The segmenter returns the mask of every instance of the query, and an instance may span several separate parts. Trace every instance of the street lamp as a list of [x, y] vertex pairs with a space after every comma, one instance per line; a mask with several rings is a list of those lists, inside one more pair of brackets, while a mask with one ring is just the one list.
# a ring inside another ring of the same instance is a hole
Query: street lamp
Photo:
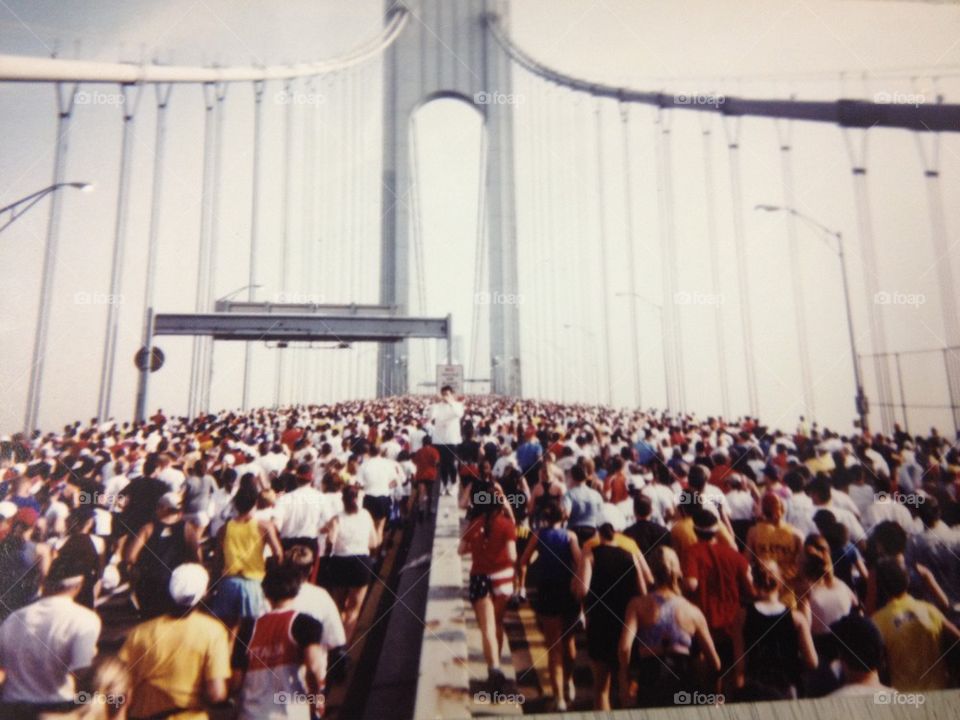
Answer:
[[[863, 387], [854, 331], [849, 291], [848, 277], [842, 233], [831, 229], [813, 218], [791, 207], [780, 206], [767, 204], [757, 204], [754, 209], [758, 211], [773, 212], [785, 212], [802, 220], [826, 236], [834, 237], [837, 244], [836, 252], [840, 260], [849, 339], [853, 363], [856, 391], [855, 403], [860, 422], [861, 432], [865, 432], [867, 427], [868, 402]], [[824, 238], [825, 242], [830, 246], [829, 242]]]
[[11, 213], [9, 219], [0, 228], [0, 233], [4, 230], [37, 203], [47, 195], [63, 187], [70, 187], [78, 189], [84, 192], [91, 192], [94, 188], [94, 184], [87, 182], [65, 182], [52, 185], [30, 194], [0, 209], [0, 216], [7, 212]]
[[[50, 308], [55, 277], [55, 271], [61, 214], [59, 196], [54, 194], [51, 199], [41, 279], [37, 319], [31, 363], [24, 423], [24, 433], [29, 439], [37, 428], [46, 352]], [[91, 191], [94, 185], [84, 182], [69, 183], [56, 182], [50, 186], [29, 195], [1, 209], [0, 214], [10, 212], [10, 219], [0, 227], [0, 233], [43, 197], [63, 187], [72, 187], [85, 191]], [[64, 157], [62, 143], [58, 143], [55, 164], [55, 178], [62, 178]], [[65, 122], [61, 115], [61, 126]]]
[[215, 308], [220, 303], [225, 302], [231, 298], [246, 290], [260, 289], [263, 286], [259, 284], [249, 284], [234, 290], [219, 298], [215, 302]]

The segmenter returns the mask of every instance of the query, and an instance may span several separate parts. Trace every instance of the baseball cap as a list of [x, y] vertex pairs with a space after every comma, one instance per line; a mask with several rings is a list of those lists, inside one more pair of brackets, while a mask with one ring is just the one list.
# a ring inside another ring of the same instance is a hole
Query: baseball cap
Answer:
[[18, 511], [16, 504], [10, 501], [2, 501], [0, 504], [0, 519], [10, 519], [16, 516]]
[[206, 594], [209, 581], [209, 574], [203, 566], [197, 563], [185, 563], [174, 569], [169, 584], [169, 593], [175, 604], [181, 607], [192, 607], [198, 604]]

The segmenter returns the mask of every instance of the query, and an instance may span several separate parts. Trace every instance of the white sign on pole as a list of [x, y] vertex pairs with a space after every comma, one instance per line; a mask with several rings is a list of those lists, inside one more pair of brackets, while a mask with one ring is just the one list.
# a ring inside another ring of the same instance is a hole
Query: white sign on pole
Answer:
[[453, 364], [437, 364], [437, 391], [447, 385], [451, 386], [456, 394], [463, 394], [464, 388], [464, 372], [463, 365]]

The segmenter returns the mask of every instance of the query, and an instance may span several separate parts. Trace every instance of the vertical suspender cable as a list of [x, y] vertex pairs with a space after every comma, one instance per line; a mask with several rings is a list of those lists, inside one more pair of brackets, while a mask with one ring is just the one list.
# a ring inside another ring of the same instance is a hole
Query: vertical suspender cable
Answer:
[[634, 382], [634, 401], [637, 408], [643, 407], [639, 334], [637, 311], [638, 296], [635, 239], [633, 225], [632, 155], [630, 145], [630, 106], [622, 101], [619, 106], [621, 121], [623, 165], [624, 169], [624, 212], [627, 254], [629, 299]]
[[958, 404], [960, 392], [960, 326], [953, 275], [950, 258], [950, 251], [940, 178], [940, 159], [941, 137], [939, 133], [932, 133], [929, 156], [924, 146], [924, 137], [917, 131], [915, 137], [924, 173], [930, 216], [931, 234], [945, 337], [945, 361], [952, 418], [955, 432], [960, 429], [960, 408]]
[[759, 413], [759, 406], [755, 364], [751, 308], [749, 290], [749, 273], [744, 224], [739, 146], [740, 126], [740, 118], [724, 116], [724, 126], [727, 138], [732, 202], [732, 213], [737, 266], [738, 290], [744, 349], [748, 402], [748, 411], [751, 417], [756, 418]]
[[[349, 193], [347, 204], [349, 223], [349, 230], [345, 237], [350, 249], [350, 262], [348, 275], [349, 293], [349, 302], [354, 303], [358, 302], [357, 291], [357, 274], [359, 267], [359, 254], [357, 224], [357, 181], [359, 164], [357, 142], [358, 133], [357, 104], [357, 84], [356, 79], [351, 71], [350, 77], [347, 116], [349, 135], [344, 147], [349, 154], [348, 163], [349, 174], [346, 185]], [[347, 368], [347, 397], [352, 400], [356, 398], [356, 376], [359, 344], [354, 344], [350, 351], [350, 361]]]
[[531, 198], [532, 213], [535, 220], [533, 229], [530, 267], [528, 273], [531, 278], [531, 288], [534, 295], [535, 327], [534, 341], [536, 360], [537, 393], [533, 396], [542, 399], [546, 397], [545, 392], [547, 377], [545, 346], [545, 301], [543, 297], [543, 281], [540, 264], [546, 231], [543, 213], [542, 184], [541, 140], [540, 125], [544, 114], [542, 92], [543, 85], [538, 76], [530, 75], [531, 95], [536, 94], [532, 106], [530, 125], [531, 131], [530, 145], [531, 151]]
[[123, 263], [129, 213], [129, 192], [135, 128], [135, 120], [142, 89], [136, 85], [122, 85], [120, 88], [124, 101], [121, 107], [123, 124], [121, 154], [118, 181], [117, 206], [111, 266], [110, 287], [108, 295], [106, 327], [100, 381], [98, 409], [97, 414], [102, 422], [109, 418], [115, 363], [123, 273]]
[[[486, 250], [486, 195], [488, 152], [487, 132], [485, 125], [481, 130], [481, 140], [479, 156], [479, 165], [477, 205], [475, 249], [475, 264], [473, 306], [471, 333], [471, 362], [469, 371], [472, 377], [478, 377], [479, 370], [478, 365], [480, 336], [481, 314], [483, 303], [481, 302], [484, 277]], [[488, 301], [493, 302], [497, 300], [487, 294]]]
[[[792, 295], [797, 333], [802, 386], [805, 414], [809, 417], [816, 419], [816, 414], [808, 340], [808, 331], [805, 315], [805, 301], [797, 232], [797, 218], [792, 212], [788, 212], [785, 217], [788, 239], [789, 262], [791, 267]], [[792, 158], [792, 122], [788, 120], [784, 121], [785, 129], [778, 119], [776, 125], [780, 150], [783, 190], [783, 205], [788, 208], [795, 208], [794, 187], [794, 176]]]
[[[589, 210], [589, 200], [584, 192], [576, 192], [578, 204], [576, 215], [576, 246], [579, 250], [577, 279], [575, 285], [578, 291], [576, 300], [579, 306], [578, 321], [586, 336], [581, 341], [580, 373], [593, 376], [593, 395], [587, 397], [587, 401], [596, 404], [601, 402], [601, 382], [600, 373], [592, 370], [594, 353], [593, 340], [595, 336], [592, 328], [596, 326], [593, 321], [588, 294], [589, 280], [588, 272], [591, 265], [591, 257], [592, 251], [587, 240], [587, 214]], [[588, 119], [584, 111], [586, 105], [583, 95], [578, 93], [575, 102], [574, 146], [577, 164], [576, 176], [585, 182], [588, 177], [587, 137], [588, 129]]]
[[[287, 80], [284, 84], [284, 93], [286, 98], [285, 113], [284, 146], [282, 195], [282, 210], [281, 253], [279, 289], [282, 294], [289, 294], [288, 279], [290, 244], [290, 222], [292, 214], [291, 193], [293, 166], [293, 96], [291, 81]], [[278, 348], [274, 394], [274, 406], [279, 407], [285, 400], [285, 348]]]
[[[262, 148], [262, 125], [264, 81], [255, 81], [253, 85], [254, 115], [251, 207], [250, 224], [250, 241], [247, 298], [248, 302], [253, 302], [258, 278], [259, 248], [260, 235], [259, 231]], [[249, 409], [250, 381], [252, 366], [252, 342], [246, 342], [244, 349], [244, 364], [241, 408], [245, 411]]]
[[[325, 110], [329, 101], [326, 90], [326, 76], [321, 76], [318, 98], [314, 156], [314, 165], [317, 183], [314, 198], [316, 205], [315, 224], [313, 236], [309, 240], [314, 246], [313, 286], [318, 290], [320, 302], [326, 302], [328, 268], [326, 224], [326, 203], [327, 187], [324, 161], [326, 157], [327, 114]], [[327, 398], [321, 385], [322, 370], [326, 365], [326, 352], [312, 353], [309, 363], [310, 371], [310, 393], [315, 403], [322, 404]]]
[[[144, 288], [144, 316], [142, 334], [142, 345], [145, 349], [147, 359], [152, 358], [153, 350], [153, 336], [151, 319], [155, 295], [157, 255], [159, 246], [159, 231], [162, 202], [164, 159], [166, 143], [167, 111], [172, 88], [172, 84], [158, 84], [154, 86], [156, 98], [156, 115], [154, 153], [154, 160], [146, 269]], [[138, 375], [137, 394], [135, 416], [136, 421], [141, 422], [145, 420], [148, 406], [147, 381], [149, 370], [143, 370]]]
[[875, 371], [882, 431], [888, 433], [892, 431], [892, 389], [887, 352], [887, 345], [883, 318], [880, 312], [882, 306], [878, 304], [879, 278], [870, 210], [868, 189], [866, 181], [867, 131], [863, 130], [859, 150], [855, 147], [851, 129], [844, 128], [843, 133], [851, 163], [860, 232], [861, 258], [865, 271], [864, 276], [867, 293], [867, 306]]
[[[313, 291], [314, 247], [314, 206], [315, 190], [314, 139], [316, 131], [317, 100], [316, 85], [316, 78], [311, 77], [306, 80], [305, 115], [303, 122], [303, 167], [304, 177], [302, 199], [303, 225], [301, 235], [301, 274], [300, 283], [306, 302], [318, 303]], [[298, 350], [298, 386], [297, 401], [309, 405], [314, 399], [308, 390], [308, 362], [312, 354], [308, 347]]]
[[712, 113], [701, 113], [705, 186], [705, 202], [708, 240], [710, 248], [711, 282], [714, 299], [714, 323], [722, 415], [725, 420], [730, 420], [729, 385], [726, 361], [726, 349], [723, 310], [723, 303], [719, 301], [721, 296], [719, 239], [717, 227], [714, 172], [713, 168]]
[[[49, 313], [54, 285], [62, 208], [61, 203], [62, 193], [52, 192], [50, 199], [50, 206], [39, 299], [38, 314], [31, 364], [24, 427], [24, 432], [29, 439], [37, 428], [49, 323]], [[79, 83], [68, 84], [57, 83], [55, 88], [58, 118], [55, 143], [52, 185], [56, 186], [64, 182], [71, 120]]]
[[[417, 307], [419, 314], [427, 315], [424, 272], [425, 272], [422, 228], [420, 186], [422, 180], [419, 159], [419, 123], [415, 115], [411, 118], [409, 134], [410, 140], [410, 159], [413, 175], [410, 194], [410, 210], [411, 216], [413, 252], [416, 278]], [[426, 354], [423, 354], [423, 371], [426, 379], [430, 376]]]
[[561, 204], [556, 195], [559, 170], [557, 160], [557, 143], [556, 120], [559, 115], [558, 99], [559, 89], [551, 87], [548, 95], [547, 116], [547, 127], [544, 134], [547, 157], [547, 170], [545, 179], [546, 195], [549, 200], [548, 208], [549, 228], [548, 234], [550, 251], [545, 256], [549, 273], [552, 296], [547, 308], [549, 319], [547, 325], [551, 333], [551, 338], [548, 344], [550, 351], [550, 362], [553, 369], [553, 375], [558, 386], [553, 389], [553, 400], [566, 401], [567, 385], [566, 380], [567, 372], [562, 357], [562, 331], [559, 313], [559, 307], [562, 295], [560, 287], [562, 281], [558, 255], [553, 247], [560, 233], [559, 208]]
[[677, 365], [675, 336], [676, 324], [676, 288], [674, 283], [673, 258], [674, 252], [667, 198], [668, 186], [666, 145], [669, 141], [669, 118], [664, 109], [658, 108], [654, 127], [657, 158], [658, 202], [658, 213], [661, 241], [661, 278], [662, 290], [661, 313], [661, 325], [666, 405], [666, 409], [675, 412], [679, 410], [680, 404], [677, 386]]
[[[221, 220], [220, 213], [222, 194], [223, 137], [224, 133], [225, 99], [228, 85], [219, 82], [215, 87], [217, 105], [214, 142], [214, 168], [212, 180], [212, 193], [210, 215], [210, 226], [209, 258], [206, 308], [208, 312], [213, 310], [216, 298], [215, 289], [217, 270], [218, 250]], [[204, 370], [201, 401], [201, 409], [205, 412], [210, 412], [210, 397], [213, 375], [213, 357], [215, 345], [213, 337], [205, 337], [206, 350], [204, 354]]]
[[595, 132], [597, 159], [596, 174], [597, 186], [598, 229], [600, 253], [600, 270], [599, 287], [601, 295], [602, 327], [606, 373], [606, 405], [613, 405], [613, 383], [612, 352], [610, 326], [610, 311], [608, 273], [606, 205], [605, 178], [603, 156], [602, 99], [597, 98], [595, 110]]
[[[679, 250], [676, 230], [672, 152], [671, 115], [665, 114], [662, 129], [663, 174], [664, 172], [663, 195], [666, 224], [669, 240], [668, 246], [670, 251], [670, 270], [674, 291], [680, 287]], [[672, 332], [674, 347], [675, 374], [677, 391], [678, 409], [682, 412], [687, 409], [686, 390], [686, 380], [683, 335], [683, 320], [676, 298], [671, 298], [673, 309], [671, 316], [673, 325]]]
[[[197, 282], [195, 301], [195, 312], [199, 313], [204, 310], [206, 295], [206, 284], [208, 280], [209, 242], [209, 211], [213, 157], [214, 116], [216, 108], [215, 89], [213, 83], [205, 83], [202, 88], [204, 98], [205, 112], [200, 220], [200, 236], [198, 249]], [[199, 387], [202, 370], [202, 359], [203, 345], [200, 337], [196, 336], [192, 339], [192, 348], [188, 402], [188, 417], [192, 418], [197, 415], [199, 408]]]

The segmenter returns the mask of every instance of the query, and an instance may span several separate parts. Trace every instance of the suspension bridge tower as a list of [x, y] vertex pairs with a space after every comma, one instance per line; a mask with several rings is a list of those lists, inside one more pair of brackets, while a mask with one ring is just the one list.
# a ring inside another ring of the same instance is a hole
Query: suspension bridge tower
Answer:
[[[503, 24], [507, 22], [507, 0], [406, 0], [411, 17], [400, 37], [388, 48], [384, 62], [384, 132], [381, 283], [381, 302], [407, 313], [410, 295], [409, 257], [411, 233], [410, 200], [413, 180], [410, 140], [412, 115], [422, 105], [437, 98], [454, 98], [473, 106], [483, 116], [486, 152], [481, 177], [485, 178], [485, 222], [490, 305], [490, 374], [492, 393], [519, 396], [521, 392], [518, 304], [499, 300], [518, 297], [518, 270], [516, 224], [510, 62], [488, 28], [487, 18], [495, 13]], [[408, 380], [406, 341], [381, 344], [378, 366], [378, 391], [381, 396], [406, 393]], [[396, 0], [386, 0], [388, 18], [397, 8]], [[449, 272], [462, 272], [463, 268], [449, 268]]]

